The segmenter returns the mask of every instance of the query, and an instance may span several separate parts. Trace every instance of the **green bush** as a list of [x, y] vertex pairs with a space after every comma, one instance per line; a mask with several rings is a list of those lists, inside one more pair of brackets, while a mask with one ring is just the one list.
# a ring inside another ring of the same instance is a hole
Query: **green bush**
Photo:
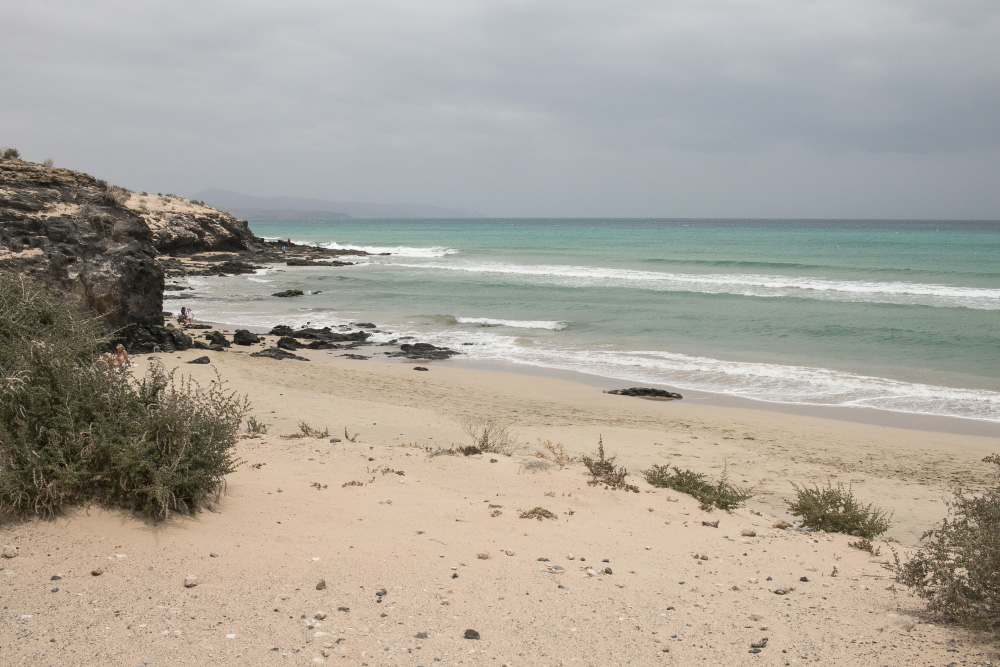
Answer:
[[92, 501], [139, 511], [163, 520], [172, 510], [192, 512], [212, 494], [217, 494], [236, 463], [232, 454], [240, 422], [248, 407], [245, 400], [228, 391], [218, 379], [205, 388], [190, 380], [178, 382], [157, 363], [139, 380], [124, 369], [112, 368], [100, 358], [101, 340], [96, 323], [35, 285], [15, 276], [0, 275], [0, 508], [23, 514], [53, 515], [67, 506]]
[[727, 470], [725, 468], [718, 482], [711, 482], [705, 474], [696, 472], [689, 469], [682, 470], [675, 466], [662, 466], [654, 464], [651, 468], [643, 472], [647, 482], [656, 487], [667, 488], [690, 495], [699, 501], [703, 510], [710, 511], [715, 508], [730, 511], [739, 507], [752, 496], [750, 490], [731, 484], [728, 480]]
[[625, 468], [617, 468], [614, 464], [616, 455], [606, 459], [602, 440], [599, 436], [599, 445], [596, 459], [588, 456], [583, 456], [582, 460], [593, 478], [588, 481], [588, 485], [604, 485], [612, 489], [639, 492], [639, 488], [624, 481], [628, 474]]
[[889, 529], [891, 516], [872, 504], [864, 505], [854, 497], [851, 487], [845, 488], [841, 482], [834, 486], [829, 481], [823, 489], [816, 485], [812, 488], [793, 484], [798, 497], [793, 501], [788, 501], [790, 512], [795, 516], [799, 516], [803, 525], [811, 528], [857, 536], [865, 539], [870, 540], [884, 533]]
[[997, 466], [997, 483], [980, 495], [972, 495], [958, 488], [948, 504], [948, 515], [939, 526], [926, 532], [922, 538], [922, 548], [903, 565], [897, 555], [890, 566], [900, 582], [914, 589], [917, 594], [927, 600], [929, 611], [943, 618], [978, 628], [997, 628], [1000, 624], [1000, 455], [993, 454], [983, 460]]
[[17, 148], [4, 148], [1, 154], [0, 152], [0, 157], [7, 159], [20, 159], [20, 154]]

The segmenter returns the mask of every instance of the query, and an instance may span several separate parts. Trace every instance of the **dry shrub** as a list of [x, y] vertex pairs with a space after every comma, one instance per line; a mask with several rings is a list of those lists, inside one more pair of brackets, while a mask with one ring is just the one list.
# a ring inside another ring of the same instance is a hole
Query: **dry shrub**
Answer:
[[463, 431], [473, 439], [473, 447], [477, 448], [484, 453], [495, 453], [510, 456], [518, 449], [517, 444], [518, 436], [512, 430], [513, 423], [509, 420], [489, 415], [477, 415], [463, 418], [462, 423]]
[[800, 517], [803, 525], [810, 528], [856, 536], [870, 540], [884, 533], [889, 529], [891, 516], [872, 504], [864, 505], [854, 496], [851, 488], [839, 483], [834, 487], [829, 481], [826, 486], [822, 488], [815, 484], [813, 488], [793, 484], [797, 494], [796, 500], [788, 502], [791, 514]]

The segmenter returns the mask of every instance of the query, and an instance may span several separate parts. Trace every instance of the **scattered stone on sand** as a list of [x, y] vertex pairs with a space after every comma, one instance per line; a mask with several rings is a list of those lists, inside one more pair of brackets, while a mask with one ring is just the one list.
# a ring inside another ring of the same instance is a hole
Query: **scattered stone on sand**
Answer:
[[101, 576], [104, 572], [103, 568], [99, 567], [96, 567], [98, 568], [94, 568], [91, 572], [91, 575], [95, 577]]
[[287, 360], [289, 359], [303, 361], [309, 361], [309, 359], [286, 351], [275, 347], [252, 353], [250, 356], [268, 358], [278, 360]]
[[193, 574], [189, 574], [185, 577], [184, 584], [185, 588], [191, 588], [197, 586], [198, 582], [197, 576]]
[[187, 362], [187, 363], [192, 364], [209, 364], [212, 362], [208, 356], [202, 356]]
[[746, 537], [756, 537], [757, 535], [756, 531], [753, 529], [745, 529], [741, 530], [741, 536]]
[[881, 631], [910, 632], [915, 626], [913, 619], [895, 614], [888, 614], [884, 626], [877, 628]]
[[17, 557], [18, 551], [16, 547], [12, 545], [3, 545], [1, 553], [4, 558], [11, 559]]
[[780, 595], [787, 595], [789, 591], [789, 588], [785, 587], [778, 587], [773, 590], [773, 594]]
[[424, 632], [418, 632], [415, 636], [415, 638], [420, 639], [427, 639], [428, 637], [428, 633]]
[[768, 637], [764, 637], [757, 642], [751, 643], [751, 648], [758, 649], [765, 648], [768, 642]]
[[718, 528], [719, 524], [719, 520], [711, 521], [704, 520], [701, 522], [702, 526], [717, 528]]
[[608, 575], [612, 575], [613, 573], [612, 569], [610, 567], [606, 567], [605, 569], [604, 567], [604, 574]]
[[415, 367], [414, 366], [413, 370], [418, 371], [428, 371], [429, 369], [425, 367], [419, 366]]
[[350, 610], [350, 608], [346, 606], [339, 606], [337, 610], [340, 612], [349, 612]]
[[313, 614], [313, 618], [320, 620], [324, 620], [327, 616], [326, 612], [322, 611], [317, 611]]
[[787, 530], [790, 526], [788, 522], [784, 520], [777, 520], [773, 525], [774, 528], [783, 530]]
[[317, 590], [325, 590], [327, 587], [326, 581], [321, 579], [316, 585], [315, 588]]
[[809, 580], [807, 576], [803, 576], [798, 580], [801, 582], [809, 582]]
[[57, 581], [62, 579], [62, 575], [60, 574], [55, 574], [50, 577], [50, 581]]
[[464, 639], [476, 640], [480, 640], [480, 633], [473, 629], [467, 629], [464, 634]]

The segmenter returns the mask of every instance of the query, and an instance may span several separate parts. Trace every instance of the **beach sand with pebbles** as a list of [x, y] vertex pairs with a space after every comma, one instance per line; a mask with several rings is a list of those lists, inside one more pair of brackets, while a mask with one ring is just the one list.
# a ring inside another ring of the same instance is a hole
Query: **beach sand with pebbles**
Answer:
[[[219, 500], [202, 513], [154, 523], [120, 512], [91, 507], [48, 521], [4, 522], [0, 537], [9, 558], [0, 558], [0, 655], [5, 665], [89, 664], [598, 665], [947, 665], [997, 664], [997, 646], [986, 637], [926, 622], [920, 601], [896, 584], [882, 565], [894, 548], [904, 553], [943, 515], [951, 482], [986, 483], [991, 470], [980, 459], [1000, 448], [998, 438], [904, 429], [781, 413], [614, 396], [583, 383], [429, 362], [342, 359], [343, 351], [298, 351], [311, 362], [250, 358], [255, 348], [234, 348], [227, 352], [188, 351], [155, 356], [204, 384], [218, 377], [249, 397], [268, 434], [239, 440], [239, 466]], [[851, 484], [857, 497], [894, 512], [889, 543], [877, 539], [878, 556], [849, 547], [851, 537], [778, 528], [797, 485], [829, 481]], [[725, 467], [732, 482], [754, 488], [755, 498], [735, 512], [704, 512], [691, 497], [647, 485], [638, 472], [658, 462], [719, 476]], [[434, 454], [469, 442], [462, 419], [487, 415], [512, 422], [522, 449], [512, 456]], [[594, 487], [579, 461], [562, 466], [535, 455], [548, 440], [575, 457], [596, 452], [599, 437], [640, 493]], [[294, 439], [301, 421], [330, 435]], [[518, 516], [539, 506], [555, 518], [538, 520]], [[210, 365], [185, 363], [207, 354]]]

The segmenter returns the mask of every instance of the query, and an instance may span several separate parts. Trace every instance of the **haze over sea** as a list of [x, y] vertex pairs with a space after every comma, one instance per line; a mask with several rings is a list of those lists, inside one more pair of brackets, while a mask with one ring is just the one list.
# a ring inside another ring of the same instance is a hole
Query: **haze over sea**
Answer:
[[[191, 279], [197, 318], [234, 325], [271, 326], [277, 324], [331, 326], [372, 321], [387, 332], [374, 341], [406, 336], [460, 350], [470, 358], [589, 373], [632, 383], [707, 392], [786, 404], [849, 406], [1000, 422], [1000, 222], [787, 220], [479, 219], [475, 220], [357, 220], [310, 223], [251, 223], [253, 233], [266, 238], [391, 254], [360, 258], [356, 266], [336, 268], [274, 266], [255, 275]], [[291, 299], [270, 296], [287, 288], [319, 293]]]

